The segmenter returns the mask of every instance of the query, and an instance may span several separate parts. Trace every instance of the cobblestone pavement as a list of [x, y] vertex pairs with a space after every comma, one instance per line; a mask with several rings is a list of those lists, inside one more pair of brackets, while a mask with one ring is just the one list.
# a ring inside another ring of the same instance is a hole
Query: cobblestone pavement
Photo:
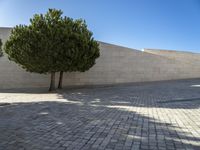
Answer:
[[34, 91], [33, 89], [17, 91], [11, 90], [0, 90], [0, 150], [79, 150], [91, 150], [95, 149], [110, 150], [138, 150], [136, 149], [147, 150], [151, 149], [154, 150], [171, 150], [175, 149], [180, 150], [200, 150], [200, 80], [186, 80], [174, 81], [156, 82], [124, 85], [105, 87], [96, 87], [73, 89], [68, 89], [54, 93], [47, 93]]

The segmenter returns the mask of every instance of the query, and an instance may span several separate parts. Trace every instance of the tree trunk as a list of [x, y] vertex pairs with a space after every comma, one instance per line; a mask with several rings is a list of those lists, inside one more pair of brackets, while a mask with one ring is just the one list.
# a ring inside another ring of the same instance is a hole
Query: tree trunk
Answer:
[[55, 72], [51, 72], [51, 81], [49, 91], [55, 91]]
[[63, 71], [60, 71], [60, 75], [59, 80], [58, 89], [62, 89], [62, 85], [63, 75]]

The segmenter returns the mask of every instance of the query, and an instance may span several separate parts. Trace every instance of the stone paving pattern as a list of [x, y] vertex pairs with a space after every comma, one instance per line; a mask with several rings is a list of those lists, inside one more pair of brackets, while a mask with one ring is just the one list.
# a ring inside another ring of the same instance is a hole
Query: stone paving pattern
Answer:
[[142, 83], [102, 87], [93, 87], [74, 89], [67, 89], [54, 93], [37, 92], [37, 90], [0, 90], [0, 150], [91, 150], [95, 149], [104, 150], [172, 150], [200, 150], [200, 80], [196, 79], [194, 80], [185, 80], [160, 82]]

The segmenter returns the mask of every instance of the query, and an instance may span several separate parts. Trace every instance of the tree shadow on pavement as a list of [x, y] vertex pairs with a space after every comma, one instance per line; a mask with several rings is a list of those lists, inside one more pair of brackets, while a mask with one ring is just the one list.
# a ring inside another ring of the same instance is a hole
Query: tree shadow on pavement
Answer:
[[37, 102], [28, 102], [10, 103], [0, 106], [0, 149], [7, 150], [15, 150], [24, 149], [28, 150], [37, 149], [57, 150], [68, 149], [135, 149], [150, 149], [154, 150], [159, 149], [200, 149], [199, 116], [199, 110], [200, 104], [198, 100], [186, 100], [200, 97], [200, 93], [198, 88], [190, 88], [191, 82], [184, 83], [180, 82], [179, 84], [164, 83], [161, 87], [160, 83], [154, 84], [137, 85], [137, 86], [128, 85], [108, 87], [72, 89], [65, 89], [57, 92], [55, 99], [48, 101], [48, 96], [46, 101], [41, 101], [37, 98]]
[[49, 102], [27, 103], [14, 103], [10, 105], [0, 107], [0, 148], [6, 150], [24, 149], [28, 150], [37, 149], [46, 149], [51, 150], [74, 149], [142, 149], [150, 149], [154, 150], [159, 149], [200, 149], [200, 139], [190, 132], [193, 129], [187, 130], [168, 121], [163, 122], [155, 117], [150, 117], [147, 112], [140, 110], [140, 106], [133, 110], [128, 107], [132, 104], [127, 103], [122, 105], [126, 107], [110, 107], [110, 105], [102, 104], [93, 104], [77, 100], [75, 101], [66, 98], [67, 102]]

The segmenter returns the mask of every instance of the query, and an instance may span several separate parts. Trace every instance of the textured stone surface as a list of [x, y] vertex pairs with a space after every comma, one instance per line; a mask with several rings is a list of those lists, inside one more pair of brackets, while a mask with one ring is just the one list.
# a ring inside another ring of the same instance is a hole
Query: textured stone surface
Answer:
[[68, 150], [72, 149], [79, 150], [90, 150], [94, 149], [105, 150], [150, 150], [148, 149], [157, 150], [200, 150], [200, 80], [181, 80], [179, 81], [157, 82], [124, 85], [116, 86], [83, 88], [77, 89], [68, 89], [51, 94], [43, 92], [43, 89], [0, 90], [0, 150], [56, 150]]
[[[147, 49], [146, 48], [144, 52], [136, 50], [109, 44], [100, 42], [100, 58], [97, 58], [96, 65], [92, 67], [89, 71], [82, 73], [66, 73], [64, 76], [64, 86], [88, 85], [107, 84], [115, 84], [120, 83], [148, 81], [165, 80], [179, 79], [190, 78], [199, 78], [200, 72], [200, 54], [172, 51], [162, 51]], [[0, 59], [0, 89], [16, 88], [29, 87], [48, 87], [49, 83], [49, 75], [44, 75], [27, 73], [15, 64], [9, 61], [6, 56], [1, 58]], [[10, 28], [0, 28], [0, 38], [2, 38], [4, 42], [8, 37], [10, 32]]]

